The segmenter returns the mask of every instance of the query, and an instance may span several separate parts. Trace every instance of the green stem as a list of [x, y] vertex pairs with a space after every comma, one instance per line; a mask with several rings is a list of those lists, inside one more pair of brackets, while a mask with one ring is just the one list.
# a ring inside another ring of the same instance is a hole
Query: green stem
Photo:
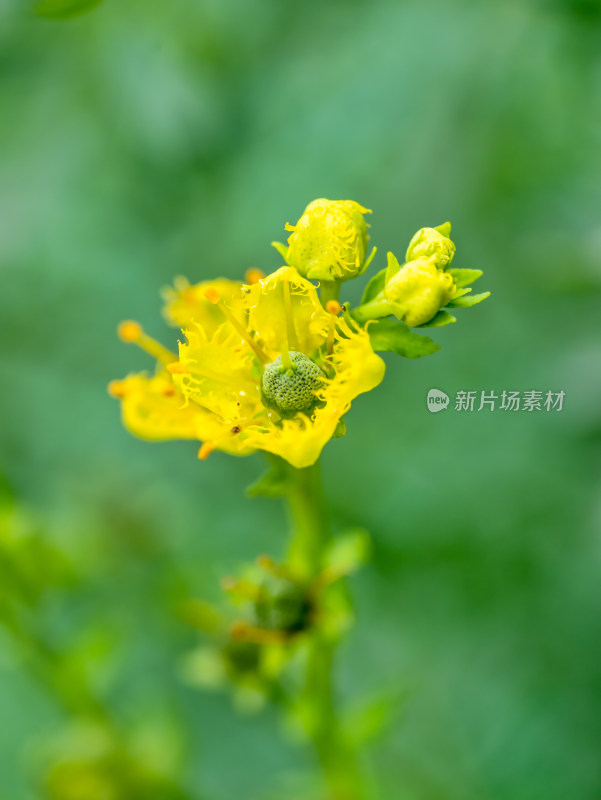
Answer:
[[352, 309], [351, 316], [358, 322], [363, 323], [373, 319], [378, 319], [388, 315], [391, 313], [388, 303], [381, 294], [369, 302]]
[[339, 301], [339, 299], [341, 288], [341, 281], [328, 281], [322, 280], [320, 283], [320, 297], [322, 306], [325, 308], [327, 302], [331, 300]]
[[[331, 800], [363, 800], [365, 793], [355, 750], [345, 736], [338, 715], [333, 686], [333, 663], [337, 642], [333, 636], [315, 627], [308, 638], [306, 672], [302, 701], [307, 717], [307, 729], [327, 782]], [[324, 567], [325, 555], [331, 536], [318, 463], [308, 469], [295, 469], [289, 466], [286, 495], [293, 531], [289, 552], [289, 565], [299, 577], [309, 583], [315, 579]]]
[[319, 462], [310, 467], [303, 469], [288, 468], [288, 476], [286, 497], [293, 533], [288, 552], [288, 562], [293, 571], [302, 578], [308, 580], [312, 579], [321, 569], [326, 545], [330, 537], [329, 526], [321, 480]]

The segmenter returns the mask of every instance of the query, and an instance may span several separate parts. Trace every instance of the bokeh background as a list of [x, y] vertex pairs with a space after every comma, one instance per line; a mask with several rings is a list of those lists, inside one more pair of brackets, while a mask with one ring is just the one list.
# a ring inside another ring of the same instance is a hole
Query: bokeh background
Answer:
[[[240, 715], [227, 694], [201, 692], [181, 679], [180, 661], [201, 637], [174, 612], [181, 597], [217, 598], [220, 578], [260, 552], [282, 553], [286, 520], [279, 502], [243, 496], [263, 467], [259, 456], [239, 460], [217, 453], [200, 463], [193, 443], [150, 444], [131, 438], [120, 426], [118, 406], [105, 392], [108, 381], [149, 365], [144, 355], [116, 340], [117, 322], [132, 317], [168, 344], [174, 335], [161, 320], [159, 290], [180, 273], [193, 281], [219, 275], [240, 278], [248, 267], [278, 268], [278, 255], [268, 246], [314, 197], [352, 198], [373, 209], [371, 234], [380, 267], [389, 248], [401, 255], [415, 229], [451, 219], [458, 250], [455, 266], [485, 269], [477, 290], [491, 289], [494, 297], [433, 334], [443, 350], [415, 362], [390, 356], [385, 384], [356, 403], [347, 419], [349, 435], [326, 448], [323, 464], [336, 529], [360, 524], [374, 536], [373, 562], [352, 580], [358, 623], [341, 650], [338, 674], [342, 703], [380, 696], [392, 720], [370, 747], [380, 797], [407, 800], [594, 800], [601, 795], [601, 654], [599, 457], [601, 392], [601, 226], [601, 5], [595, 0], [520, 2], [212, 0], [108, 0], [81, 17], [65, 20], [36, 17], [26, 0], [0, 0], [0, 293], [2, 377], [0, 439], [4, 530], [0, 574], [0, 795], [8, 800], [72, 798], [51, 769], [55, 749], [103, 750], [78, 724], [83, 698], [73, 697], [74, 674], [84, 678], [145, 759], [178, 779], [142, 796], [216, 800], [302, 798], [314, 766], [310, 752], [288, 741], [274, 712]], [[564, 390], [563, 412], [427, 412], [425, 396], [432, 386], [447, 391]], [[100, 777], [85, 778], [91, 800], [114, 800]]]

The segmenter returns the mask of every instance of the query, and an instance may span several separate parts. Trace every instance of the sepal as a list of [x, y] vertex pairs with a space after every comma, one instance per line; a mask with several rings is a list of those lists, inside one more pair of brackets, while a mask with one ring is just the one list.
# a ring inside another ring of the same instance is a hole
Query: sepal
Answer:
[[378, 320], [369, 325], [368, 331], [373, 349], [377, 351], [384, 351], [393, 352], [401, 356], [413, 359], [432, 354], [439, 350], [440, 346], [428, 337], [414, 333], [403, 323], [391, 320]]

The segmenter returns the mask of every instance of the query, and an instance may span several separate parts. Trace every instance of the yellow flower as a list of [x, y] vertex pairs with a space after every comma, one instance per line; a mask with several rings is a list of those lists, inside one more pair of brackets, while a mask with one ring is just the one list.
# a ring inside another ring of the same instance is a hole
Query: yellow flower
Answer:
[[181, 283], [168, 295], [167, 317], [182, 327], [187, 341], [180, 342], [178, 358], [145, 335], [136, 323], [125, 323], [120, 330], [123, 339], [138, 343], [161, 363], [156, 376], [132, 376], [111, 385], [111, 393], [121, 398], [124, 423], [132, 433], [147, 439], [189, 438], [204, 441], [199, 454], [203, 458], [215, 448], [241, 456], [261, 449], [277, 455], [299, 468], [313, 464], [357, 395], [372, 389], [384, 378], [384, 362], [373, 352], [367, 332], [351, 320], [335, 315], [341, 307], [322, 309], [315, 287], [292, 267], [285, 267], [249, 286], [230, 281], [207, 282], [194, 287]]
[[121, 381], [113, 381], [109, 386], [109, 394], [121, 400], [123, 424], [134, 434], [148, 440], [196, 439], [196, 418], [193, 409], [185, 405], [183, 396], [175, 389], [169, 372], [161, 372], [152, 377], [142, 374], [129, 376]]
[[164, 315], [168, 323], [177, 327], [181, 328], [195, 321], [201, 322], [206, 331], [212, 334], [223, 322], [223, 315], [215, 305], [205, 298], [205, 293], [208, 288], [213, 288], [218, 292], [223, 302], [237, 315], [242, 314], [244, 307], [240, 282], [222, 279], [190, 285], [185, 277], [177, 277], [174, 283], [174, 288], [169, 287], [163, 291], [163, 296], [166, 302], [164, 309]]
[[288, 247], [280, 243], [273, 243], [288, 265], [296, 267], [300, 274], [312, 280], [329, 281], [344, 281], [358, 276], [366, 269], [373, 256], [366, 260], [366, 255], [369, 238], [364, 215], [372, 212], [353, 201], [333, 201], [321, 198], [314, 201], [309, 204], [295, 226], [286, 224], [286, 230], [292, 231], [288, 241]]
[[415, 327], [427, 322], [435, 316], [437, 312], [455, 296], [456, 288], [451, 274], [437, 269], [434, 259], [420, 258], [410, 261], [401, 267], [393, 254], [389, 253], [388, 279], [384, 289], [384, 295], [395, 315], [410, 327]]

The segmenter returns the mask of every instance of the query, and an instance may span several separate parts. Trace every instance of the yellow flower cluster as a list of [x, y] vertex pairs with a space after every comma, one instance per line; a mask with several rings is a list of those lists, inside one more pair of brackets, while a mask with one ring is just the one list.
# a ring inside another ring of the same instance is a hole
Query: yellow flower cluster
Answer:
[[410, 242], [403, 267], [390, 252], [387, 266], [369, 280], [360, 305], [351, 311], [337, 301], [343, 283], [364, 273], [376, 251], [366, 258], [369, 237], [364, 216], [370, 211], [354, 201], [318, 199], [309, 204], [291, 231], [287, 246], [273, 243], [287, 265], [266, 276], [256, 268], [248, 271], [245, 282], [221, 279], [191, 285], [181, 277], [165, 294], [165, 318], [184, 333], [176, 354], [146, 335], [136, 322], [123, 322], [119, 330], [122, 340], [138, 344], [157, 361], [156, 373], [132, 375], [110, 385], [110, 393], [121, 400], [124, 425], [134, 434], [150, 440], [183, 439], [200, 440], [199, 458], [206, 458], [215, 448], [239, 456], [262, 450], [280, 457], [299, 469], [316, 462], [326, 442], [346, 431], [343, 418], [355, 397], [380, 384], [386, 367], [374, 348], [413, 358], [435, 352], [439, 347], [429, 338], [408, 332], [408, 326], [443, 325], [456, 320], [445, 308], [470, 307], [489, 296], [488, 292], [473, 296], [469, 285], [482, 274], [479, 270], [449, 269], [456, 250], [450, 237], [451, 223], [419, 229]]
[[184, 332], [176, 355], [149, 338], [136, 323], [121, 323], [120, 338], [138, 344], [158, 361], [156, 375], [133, 375], [110, 384], [110, 393], [121, 400], [124, 425], [135, 435], [152, 440], [189, 439], [202, 441], [199, 456], [204, 459], [214, 448], [239, 456], [262, 450], [281, 456], [298, 469], [315, 463], [324, 445], [340, 430], [341, 420], [356, 396], [377, 386], [384, 376], [384, 361], [373, 352], [368, 333], [347, 315], [340, 314], [341, 308], [334, 300], [322, 307], [316, 287], [293, 267], [285, 266], [265, 278], [254, 270], [247, 284], [223, 279], [191, 285], [181, 279], [166, 295], [166, 319]]

